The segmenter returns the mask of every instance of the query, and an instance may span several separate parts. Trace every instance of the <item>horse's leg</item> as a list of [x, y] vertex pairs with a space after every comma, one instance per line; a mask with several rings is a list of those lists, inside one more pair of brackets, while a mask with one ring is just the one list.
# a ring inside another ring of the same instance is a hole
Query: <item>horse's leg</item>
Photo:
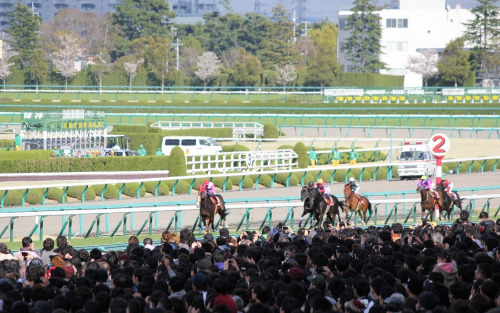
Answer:
[[366, 226], [367, 222], [367, 216], [366, 218], [367, 212], [367, 208], [363, 208], [362, 210], [363, 216], [363, 226]]

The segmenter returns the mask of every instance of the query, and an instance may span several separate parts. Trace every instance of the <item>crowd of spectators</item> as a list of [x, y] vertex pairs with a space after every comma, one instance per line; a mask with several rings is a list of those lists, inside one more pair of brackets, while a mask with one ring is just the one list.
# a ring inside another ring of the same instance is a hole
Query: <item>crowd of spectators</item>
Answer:
[[119, 313], [207, 313], [330, 313], [335, 312], [358, 313], [424, 312], [443, 313], [499, 313], [500, 262], [498, 224], [484, 216], [478, 223], [472, 224], [465, 213], [450, 227], [425, 222], [407, 229], [398, 223], [381, 227], [356, 228], [351, 224], [338, 223], [335, 227], [329, 221], [316, 230], [299, 229], [295, 232], [281, 222], [272, 228], [266, 226], [260, 231], [245, 231], [232, 237], [227, 229], [221, 229], [218, 234], [207, 234], [199, 241], [187, 227], [178, 234], [167, 231], [163, 232], [160, 243], [156, 244], [148, 237], [141, 244], [136, 236], [130, 236], [125, 251], [75, 250], [65, 236], [45, 240], [39, 252], [29, 237], [23, 238], [20, 250], [12, 255], [5, 244], [0, 243], [0, 312], [25, 313], [98, 313], [102, 312]]

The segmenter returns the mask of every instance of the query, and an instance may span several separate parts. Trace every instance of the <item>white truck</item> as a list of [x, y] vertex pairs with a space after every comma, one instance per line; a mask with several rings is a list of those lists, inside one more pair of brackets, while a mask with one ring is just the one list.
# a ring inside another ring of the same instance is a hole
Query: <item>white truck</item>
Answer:
[[162, 145], [161, 149], [164, 155], [170, 155], [171, 150], [175, 147], [178, 146], [184, 151], [185, 155], [212, 155], [220, 153], [223, 151], [222, 147], [213, 139], [209, 137], [201, 137], [187, 136], [181, 137], [169, 136], [165, 136], [162, 141]]
[[419, 178], [424, 175], [431, 177], [435, 177], [436, 171], [436, 158], [433, 156], [427, 143], [420, 141], [414, 142], [405, 142], [400, 154], [397, 156], [398, 164], [397, 168], [400, 180], [415, 178]]

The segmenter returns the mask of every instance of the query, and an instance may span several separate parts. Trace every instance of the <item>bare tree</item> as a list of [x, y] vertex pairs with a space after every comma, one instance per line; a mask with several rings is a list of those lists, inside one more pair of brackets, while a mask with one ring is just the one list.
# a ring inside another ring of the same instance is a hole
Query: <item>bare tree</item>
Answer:
[[52, 54], [52, 62], [55, 67], [62, 76], [65, 77], [66, 89], [67, 91], [68, 79], [73, 76], [79, 71], [74, 67], [74, 62], [79, 58], [83, 57], [83, 50], [78, 43], [78, 39], [77, 35], [61, 35], [59, 37], [60, 49]]
[[144, 63], [144, 59], [141, 59], [136, 62], [125, 62], [124, 64], [124, 68], [127, 73], [129, 76], [129, 85], [130, 91], [132, 90], [131, 86], [132, 84], [132, 80], [137, 74], [137, 69], [139, 65]]
[[234, 63], [241, 62], [242, 60], [241, 51], [239, 48], [233, 47], [226, 51], [222, 51], [221, 55], [221, 59], [226, 69], [229, 69], [233, 67]]
[[194, 73], [194, 72], [197, 62], [199, 54], [198, 50], [196, 48], [190, 47], [188, 46], [181, 50], [180, 66], [180, 70], [182, 70], [184, 74], [185, 77], [192, 78]]
[[213, 79], [219, 76], [220, 70], [220, 61], [215, 53], [211, 52], [205, 52], [200, 56], [198, 58], [198, 64], [197, 62], [198, 69], [195, 73], [196, 76], [204, 82], [204, 90], [206, 90], [206, 85]]
[[110, 64], [109, 60], [109, 56], [105, 53], [101, 52], [99, 55], [94, 58], [94, 63], [91, 67], [91, 72], [95, 80], [98, 81], [99, 85], [99, 90], [101, 93], [102, 89], [102, 76], [105, 72], [109, 71]]
[[425, 87], [427, 88], [429, 79], [438, 76], [438, 70], [437, 66], [439, 62], [439, 58], [436, 50], [430, 49], [420, 51], [419, 55], [409, 57], [407, 66], [409, 70], [413, 72], [421, 75], [425, 83]]
[[280, 76], [277, 82], [281, 84], [283, 84], [283, 91], [285, 91], [285, 88], [288, 83], [293, 81], [297, 78], [296, 71], [296, 66], [291, 63], [289, 63], [284, 65], [276, 66], [276, 70], [280, 73]]
[[4, 89], [5, 89], [6, 78], [12, 73], [10, 69], [10, 67], [14, 65], [16, 63], [9, 63], [9, 60], [13, 57], [19, 54], [18, 53], [18, 52], [12, 50], [12, 48], [9, 44], [4, 41], [3, 44], [2, 58], [0, 60], [0, 77], [3, 81]]

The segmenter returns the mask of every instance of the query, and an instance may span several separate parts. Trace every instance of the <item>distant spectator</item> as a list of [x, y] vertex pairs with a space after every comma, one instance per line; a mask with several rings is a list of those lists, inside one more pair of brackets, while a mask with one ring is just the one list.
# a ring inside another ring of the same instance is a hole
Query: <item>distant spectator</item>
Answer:
[[159, 149], [155, 152], [155, 156], [163, 156], [164, 155], [161, 150], [161, 148], [157, 148]]
[[15, 138], [14, 142], [15, 140], [15, 145], [16, 151], [21, 151], [22, 142], [26, 139], [24, 139], [18, 134], [16, 134]]
[[9, 260], [16, 260], [16, 257], [13, 256], [5, 243], [0, 243], [0, 261]]
[[139, 156], [145, 156], [147, 152], [146, 153], [146, 149], [142, 146], [144, 145], [141, 144], [139, 149], [137, 151]]
[[51, 259], [50, 257], [54, 255], [57, 255], [57, 253], [53, 251], [54, 247], [54, 243], [53, 239], [49, 238], [48, 238], [44, 240], [43, 244], [43, 248], [40, 255], [44, 266], [51, 263]]

